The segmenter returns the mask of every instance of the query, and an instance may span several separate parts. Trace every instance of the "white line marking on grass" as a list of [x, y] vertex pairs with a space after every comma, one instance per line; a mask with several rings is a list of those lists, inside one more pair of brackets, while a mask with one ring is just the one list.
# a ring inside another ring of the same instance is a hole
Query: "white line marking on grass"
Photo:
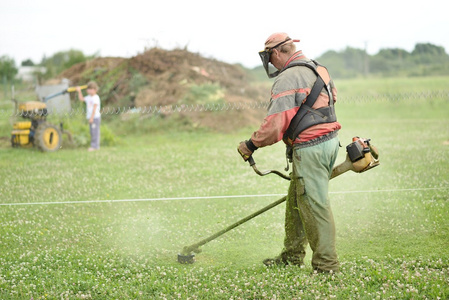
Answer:
[[377, 190], [357, 191], [347, 191], [331, 192], [328, 193], [332, 194], [342, 194], [361, 193], [367, 193], [386, 192], [396, 192], [415, 191], [419, 191], [436, 190], [449, 189], [449, 187], [439, 187], [435, 188], [423, 188], [403, 189], [393, 189]]
[[254, 197], [259, 197], [282, 196], [286, 196], [282, 194], [265, 194], [263, 195], [239, 195], [221, 196], [187, 197], [165, 198], [155, 198], [133, 199], [126, 199], [104, 200], [92, 200], [70, 201], [48, 202], [22, 203], [0, 203], [0, 206], [6, 206], [11, 205], [9, 206], [20, 205], [39, 205], [60, 204], [75, 204], [88, 203], [86, 204], [93, 203], [104, 203], [127, 202], [136, 202], [157, 201], [161, 201], [184, 200], [190, 200], [213, 199], [237, 198]]
[[[140, 202], [157, 201], [190, 200], [213, 199], [242, 198], [253, 197], [266, 197], [279, 196], [283, 197], [286, 194], [259, 194], [257, 195], [240, 195], [218, 196], [208, 196], [186, 197], [160, 198], [129, 199], [101, 200], [67, 201], [44, 202], [24, 203], [0, 203], [0, 206], [16, 206], [39, 205], [66, 204], [80, 204], [103, 203], [130, 202]], [[403, 189], [370, 190], [360, 191], [345, 191], [329, 192], [329, 194], [341, 194], [364, 193], [396, 192], [415, 191], [442, 190], [443, 189], [449, 189], [449, 187], [442, 187], [438, 188], [425, 188]]]

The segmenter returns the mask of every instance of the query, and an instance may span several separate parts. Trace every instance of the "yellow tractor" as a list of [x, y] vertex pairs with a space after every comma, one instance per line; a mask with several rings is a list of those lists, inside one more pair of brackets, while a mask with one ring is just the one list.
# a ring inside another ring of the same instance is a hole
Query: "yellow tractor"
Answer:
[[[56, 151], [61, 148], [63, 133], [68, 135], [70, 141], [73, 141], [70, 132], [64, 130], [62, 123], [58, 126], [48, 123], [47, 120], [48, 113], [46, 101], [52, 98], [65, 93], [75, 91], [76, 87], [70, 87], [61, 92], [45, 97], [44, 102], [36, 101], [29, 101], [18, 104], [16, 100], [16, 113], [27, 121], [15, 122], [13, 125], [13, 129], [11, 135], [11, 142], [13, 147], [30, 147], [34, 145], [40, 150], [46, 152], [51, 152]], [[81, 89], [87, 88], [87, 86], [82, 86]]]

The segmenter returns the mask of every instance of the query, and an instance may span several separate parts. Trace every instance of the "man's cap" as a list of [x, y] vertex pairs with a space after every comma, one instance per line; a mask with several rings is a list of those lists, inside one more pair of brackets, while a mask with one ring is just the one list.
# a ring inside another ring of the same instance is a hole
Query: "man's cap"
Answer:
[[271, 34], [265, 42], [265, 50], [273, 48], [282, 44], [285, 45], [285, 44], [289, 44], [295, 42], [300, 42], [300, 40], [298, 39], [291, 39], [288, 35], [287, 33], [281, 32]]

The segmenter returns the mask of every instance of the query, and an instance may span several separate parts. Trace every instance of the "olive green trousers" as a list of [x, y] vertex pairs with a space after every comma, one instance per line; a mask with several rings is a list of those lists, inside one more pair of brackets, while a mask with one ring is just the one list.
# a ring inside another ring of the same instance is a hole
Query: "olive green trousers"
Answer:
[[308, 243], [313, 252], [312, 261], [313, 270], [338, 272], [339, 266], [335, 243], [335, 225], [328, 195], [329, 180], [339, 149], [338, 136], [319, 144], [303, 148], [294, 148], [293, 153], [293, 167], [292, 178], [286, 203], [284, 248], [281, 255], [289, 259], [303, 261]]

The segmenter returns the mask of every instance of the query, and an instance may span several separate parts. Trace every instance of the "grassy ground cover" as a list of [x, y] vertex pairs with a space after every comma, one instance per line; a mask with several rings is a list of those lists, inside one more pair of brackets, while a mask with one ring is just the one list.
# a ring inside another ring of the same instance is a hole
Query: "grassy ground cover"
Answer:
[[[69, 148], [53, 153], [42, 153], [33, 149], [14, 149], [4, 146], [0, 152], [0, 299], [316, 299], [445, 299], [449, 297], [449, 256], [447, 249], [449, 238], [449, 145], [449, 101], [443, 96], [420, 97], [389, 100], [379, 97], [373, 101], [357, 100], [350, 88], [376, 87], [378, 96], [386, 91], [383, 82], [339, 81], [341, 100], [337, 112], [343, 128], [339, 136], [343, 147], [356, 135], [370, 138], [380, 151], [381, 166], [362, 174], [347, 173], [331, 181], [330, 195], [337, 227], [337, 249], [341, 263], [341, 273], [330, 275], [311, 275], [310, 250], [304, 267], [266, 268], [260, 262], [265, 258], [278, 254], [282, 247], [284, 206], [280, 205], [204, 246], [194, 265], [180, 265], [175, 256], [184, 247], [210, 235], [286, 194], [288, 183], [275, 175], [260, 177], [237, 155], [236, 148], [238, 142], [249, 137], [254, 128], [242, 129], [239, 133], [217, 134], [205, 131], [181, 132], [156, 130], [137, 135], [120, 135], [120, 143], [89, 154], [84, 148]], [[260, 169], [282, 169], [285, 165], [283, 145], [279, 144], [260, 150], [254, 155]], [[395, 83], [403, 90], [421, 84], [414, 80]], [[343, 161], [345, 153], [342, 147], [338, 162]], [[2, 127], [6, 133], [7, 123], [3, 118]], [[441, 89], [442, 82], [432, 90]]]

